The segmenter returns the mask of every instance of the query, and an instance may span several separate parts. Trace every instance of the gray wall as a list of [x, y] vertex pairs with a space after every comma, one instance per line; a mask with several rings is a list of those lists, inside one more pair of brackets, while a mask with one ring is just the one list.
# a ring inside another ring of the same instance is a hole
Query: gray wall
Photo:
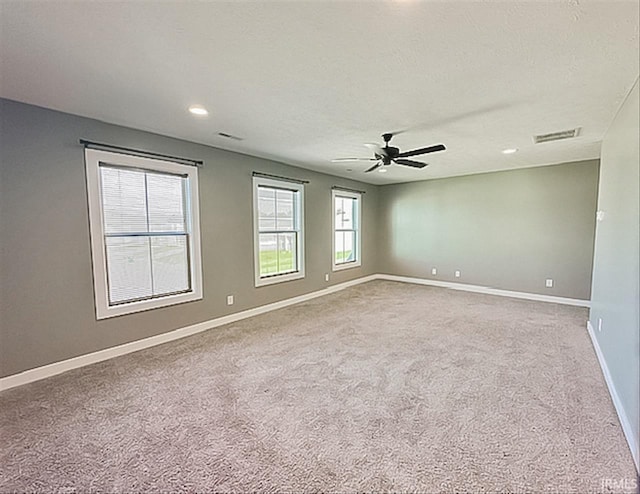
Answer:
[[[151, 336], [242, 310], [321, 289], [330, 285], [376, 272], [375, 228], [378, 188], [273, 162], [6, 100], [0, 100], [0, 234], [2, 238], [0, 256], [0, 377], [24, 370]], [[80, 138], [205, 160], [206, 165], [200, 172], [200, 190], [204, 300], [100, 321], [95, 319], [83, 150], [77, 142]], [[251, 173], [255, 170], [310, 180], [305, 191], [306, 279], [255, 289], [253, 273], [252, 194]], [[362, 266], [358, 268], [331, 273], [331, 189], [332, 184], [364, 189]], [[235, 294], [235, 306], [226, 306], [226, 294]], [[324, 272], [332, 274], [330, 283], [324, 282]]]
[[[0, 377], [172, 330], [217, 317], [324, 288], [332, 284], [379, 272], [429, 278], [431, 266], [439, 269], [436, 279], [585, 299], [589, 299], [597, 185], [598, 161], [594, 161], [380, 187], [364, 184], [193, 143], [0, 99], [0, 235]], [[206, 166], [200, 171], [200, 188], [204, 300], [99, 321], [95, 320], [83, 150], [77, 142], [82, 138], [206, 160]], [[258, 288], [253, 287], [253, 257], [251, 172], [255, 170], [311, 180], [306, 189], [306, 279]], [[360, 268], [331, 273], [331, 185], [341, 185], [363, 189], [363, 263]], [[553, 277], [557, 286], [551, 289], [543, 288], [545, 278]], [[227, 294], [235, 294], [235, 306], [225, 304]], [[460, 279], [452, 278], [455, 268], [463, 271]], [[332, 274], [330, 283], [324, 282], [324, 273]]]
[[[602, 144], [598, 209], [604, 212], [603, 220], [597, 223], [593, 277], [593, 293], [590, 319], [595, 329], [595, 335], [611, 375], [611, 379], [631, 426], [636, 442], [640, 434], [639, 377], [640, 319], [639, 315], [640, 293], [639, 285], [640, 233], [639, 189], [640, 177], [640, 158], [639, 90], [637, 82], [610, 128]], [[598, 319], [602, 319], [602, 331], [598, 330]]]
[[[596, 208], [598, 160], [387, 186], [381, 188], [379, 233], [381, 273], [473, 284], [502, 289], [589, 300]], [[545, 288], [545, 278], [554, 279], [554, 288]], [[461, 270], [461, 278], [454, 278], [454, 270]], [[437, 267], [437, 276], [431, 275], [431, 267]]]

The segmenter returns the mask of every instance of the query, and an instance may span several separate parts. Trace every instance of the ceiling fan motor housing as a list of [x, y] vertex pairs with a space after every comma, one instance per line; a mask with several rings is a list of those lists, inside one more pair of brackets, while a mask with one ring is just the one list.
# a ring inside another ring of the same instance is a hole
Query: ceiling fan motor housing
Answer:
[[399, 148], [386, 146], [387, 147], [383, 148], [386, 152], [388, 157], [392, 159], [396, 157], [399, 153], [400, 152]]
[[386, 152], [386, 157], [381, 157], [386, 165], [390, 164], [390, 160], [394, 159], [400, 152], [399, 148], [389, 146], [389, 142], [394, 135], [391, 133], [383, 133], [382, 136], [385, 143], [385, 147], [381, 148]]

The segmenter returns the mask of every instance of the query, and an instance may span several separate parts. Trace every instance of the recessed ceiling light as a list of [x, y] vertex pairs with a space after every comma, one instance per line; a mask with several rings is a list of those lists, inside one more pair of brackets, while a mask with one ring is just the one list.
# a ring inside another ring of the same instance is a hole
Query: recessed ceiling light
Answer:
[[189, 107], [188, 111], [194, 115], [201, 116], [205, 116], [209, 113], [207, 109], [200, 105], [193, 105]]
[[378, 173], [386, 173], [388, 170], [384, 168], [380, 168], [378, 171], [380, 172]]
[[510, 149], [505, 149], [501, 152], [504, 154], [512, 154], [517, 152], [519, 150], [516, 148], [508, 148]]

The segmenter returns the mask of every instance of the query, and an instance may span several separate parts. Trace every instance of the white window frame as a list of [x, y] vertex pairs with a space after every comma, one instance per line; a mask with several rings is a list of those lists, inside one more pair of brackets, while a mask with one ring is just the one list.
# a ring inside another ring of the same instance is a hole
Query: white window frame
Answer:
[[[253, 225], [254, 247], [254, 268], [255, 286], [258, 287], [305, 278], [304, 239], [304, 184], [255, 176], [253, 178]], [[276, 188], [294, 191], [298, 193], [297, 213], [294, 215], [296, 224], [295, 227], [298, 233], [297, 250], [298, 270], [290, 273], [269, 275], [264, 277], [260, 275], [259, 227], [258, 198], [258, 187], [261, 186]]]
[[[361, 239], [362, 195], [361, 193], [354, 192], [337, 189], [332, 189], [331, 211], [332, 219], [332, 271], [337, 271], [359, 267], [361, 266]], [[356, 251], [355, 253], [356, 257], [354, 261], [336, 264], [336, 248], [335, 235], [336, 231], [335, 212], [336, 197], [352, 198], [357, 200], [357, 212], [354, 224]]]
[[[198, 184], [198, 171], [196, 167], [162, 160], [92, 149], [85, 149], [85, 160], [89, 211], [91, 245], [96, 315], [98, 320], [202, 299], [202, 268], [201, 253]], [[122, 303], [115, 305], [109, 305], [108, 278], [106, 260], [106, 250], [102, 204], [102, 193], [100, 183], [100, 163], [126, 168], [131, 168], [187, 176], [187, 191], [186, 204], [187, 232], [189, 233], [191, 290], [184, 293], [173, 294], [156, 298]]]

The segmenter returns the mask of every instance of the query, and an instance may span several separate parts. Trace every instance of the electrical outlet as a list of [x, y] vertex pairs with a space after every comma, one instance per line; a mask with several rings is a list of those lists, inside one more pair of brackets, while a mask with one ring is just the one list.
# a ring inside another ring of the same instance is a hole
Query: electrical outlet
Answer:
[[598, 318], [598, 331], [601, 332], [602, 330], [602, 318]]
[[437, 275], [437, 270], [436, 268], [432, 268], [431, 273], [433, 275]]
[[227, 305], [233, 305], [234, 303], [234, 296], [232, 295], [228, 295], [227, 298]]
[[454, 274], [454, 275], [456, 278], [460, 278], [461, 274], [462, 273], [458, 270], [456, 270]]
[[325, 281], [328, 282], [329, 280], [329, 274], [327, 273], [325, 273]]
[[545, 286], [548, 288], [552, 288], [553, 286], [553, 279], [546, 279]]

